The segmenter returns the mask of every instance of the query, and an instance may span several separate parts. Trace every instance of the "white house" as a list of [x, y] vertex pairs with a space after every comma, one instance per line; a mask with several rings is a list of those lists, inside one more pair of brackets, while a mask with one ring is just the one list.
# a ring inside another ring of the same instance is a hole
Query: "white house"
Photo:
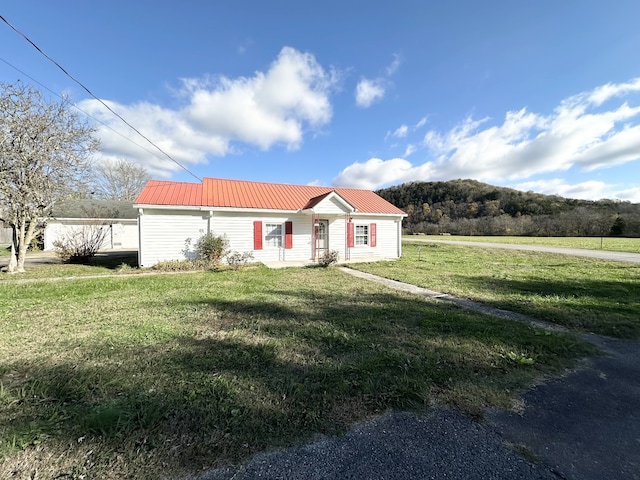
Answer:
[[227, 237], [231, 251], [251, 252], [255, 261], [270, 262], [314, 262], [325, 252], [334, 250], [338, 252], [339, 261], [365, 259], [392, 259], [401, 256], [401, 222], [406, 213], [369, 190], [280, 184], [210, 178], [206, 178], [200, 183], [162, 181], [150, 180], [134, 204], [138, 212], [139, 244], [139, 266], [148, 268], [161, 261], [189, 258], [193, 253], [193, 246], [202, 235], [209, 232]]
[[84, 199], [79, 200], [68, 200], [56, 206], [53, 211], [51, 218], [47, 219], [44, 231], [44, 250], [54, 250], [54, 242], [78, 235], [82, 235], [84, 230], [92, 228], [106, 229], [101, 249], [137, 249], [139, 241], [138, 236], [137, 213], [130, 202]]

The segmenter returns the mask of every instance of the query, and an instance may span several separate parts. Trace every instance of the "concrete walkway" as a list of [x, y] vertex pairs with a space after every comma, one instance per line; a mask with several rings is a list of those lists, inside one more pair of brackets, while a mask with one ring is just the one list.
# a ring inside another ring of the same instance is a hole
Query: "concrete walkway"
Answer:
[[519, 313], [504, 310], [486, 305], [470, 300], [458, 298], [448, 294], [442, 293], [413, 285], [389, 279], [368, 273], [355, 270], [345, 267], [338, 268], [345, 273], [370, 281], [381, 284], [393, 289], [452, 303], [464, 309], [478, 311], [490, 315], [502, 318], [528, 323], [534, 326], [550, 331], [568, 331], [565, 327], [532, 318]]

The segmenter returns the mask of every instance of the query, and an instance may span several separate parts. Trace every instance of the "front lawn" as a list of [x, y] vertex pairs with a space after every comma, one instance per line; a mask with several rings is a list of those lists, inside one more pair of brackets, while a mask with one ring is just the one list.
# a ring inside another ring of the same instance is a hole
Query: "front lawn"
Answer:
[[427, 243], [419, 244], [405, 243], [403, 257], [399, 261], [364, 264], [354, 264], [353, 268], [386, 277], [481, 302], [485, 304], [518, 312], [543, 320], [564, 325], [572, 329], [619, 337], [638, 338], [640, 333], [640, 265], [546, 253]]
[[433, 405], [448, 405], [478, 416], [486, 406], [517, 407], [517, 391], [543, 375], [560, 372], [594, 349], [572, 337], [542, 332], [522, 324], [463, 311], [451, 305], [401, 293], [347, 275], [336, 269], [255, 269], [171, 275], [102, 278], [29, 283], [3, 282], [0, 290], [0, 478], [180, 478], [209, 468], [240, 462], [256, 452], [307, 440], [315, 433], [337, 434], [356, 422], [393, 408], [422, 411]]

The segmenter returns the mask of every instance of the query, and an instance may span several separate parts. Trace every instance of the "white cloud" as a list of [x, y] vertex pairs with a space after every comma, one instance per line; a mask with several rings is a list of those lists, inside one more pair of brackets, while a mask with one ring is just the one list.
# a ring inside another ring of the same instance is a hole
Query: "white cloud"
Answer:
[[333, 184], [340, 187], [344, 187], [370, 189], [375, 189], [382, 185], [399, 181], [404, 181], [405, 177], [413, 170], [411, 163], [406, 160], [398, 158], [385, 161], [377, 158], [373, 158], [363, 163], [357, 162], [345, 168], [337, 177], [333, 179]]
[[617, 199], [624, 200], [634, 203], [640, 203], [640, 187], [633, 187], [619, 190], [615, 190], [613, 194], [606, 197], [605, 198]]
[[624, 95], [636, 91], [640, 91], [640, 78], [636, 78], [628, 82], [620, 84], [613, 84], [609, 83], [605, 85], [596, 88], [589, 94], [589, 101], [595, 105], [598, 106], [610, 99], [614, 97]]
[[237, 53], [241, 55], [242, 55], [247, 52], [248, 49], [252, 46], [254, 42], [251, 38], [246, 38], [237, 48]]
[[427, 118], [426, 116], [419, 120], [414, 127], [414, 130], [416, 130], [424, 126], [427, 122]]
[[410, 144], [408, 145], [407, 146], [404, 155], [404, 157], [408, 157], [417, 151], [417, 147], [415, 145], [411, 144]]
[[386, 72], [387, 76], [391, 76], [395, 74], [399, 67], [401, 63], [401, 59], [399, 55], [398, 54], [394, 54], [393, 56], [394, 58], [392, 62], [388, 67], [387, 65]]
[[568, 183], [563, 179], [556, 178], [549, 180], [541, 180], [519, 183], [514, 188], [524, 191], [533, 191], [550, 195], [558, 195], [567, 198], [572, 198], [593, 200], [608, 199], [616, 199], [629, 201], [635, 203], [640, 203], [640, 187], [622, 189], [617, 185], [608, 184], [601, 181], [588, 181], [575, 184]]
[[393, 136], [397, 138], [403, 138], [407, 136], [408, 132], [408, 126], [403, 124], [392, 133]]
[[540, 180], [520, 183], [514, 186], [516, 189], [524, 191], [533, 191], [549, 195], [558, 195], [567, 198], [575, 198], [596, 200], [606, 198], [609, 187], [605, 182], [597, 181], [587, 181], [571, 185], [562, 179], [556, 178], [549, 180]]
[[[316, 130], [329, 122], [332, 116], [330, 94], [337, 81], [335, 71], [326, 72], [311, 54], [284, 47], [266, 72], [257, 72], [251, 77], [228, 78], [223, 76], [213, 79], [183, 79], [179, 97], [185, 104], [179, 109], [169, 109], [148, 103], [125, 105], [110, 102], [112, 108], [177, 160], [187, 165], [206, 162], [208, 156], [221, 156], [234, 152], [234, 143], [245, 143], [265, 150], [277, 145], [283, 145], [288, 149], [295, 149], [299, 147], [307, 130]], [[154, 174], [167, 176], [178, 167], [160, 154], [155, 156], [132, 144], [104, 126], [97, 131], [102, 143], [103, 155], [108, 158], [122, 156], [136, 160]], [[156, 152], [154, 148], [132, 132], [95, 100], [85, 100], [79, 106], [111, 127], [131, 138], [148, 150]]]
[[[615, 98], [640, 92], [640, 78], [626, 83], [605, 85], [566, 99], [549, 115], [530, 112], [524, 109], [507, 113], [501, 123], [490, 125], [490, 118], [474, 119], [469, 117], [447, 132], [431, 130], [425, 134], [423, 143], [432, 156], [425, 164], [415, 166], [406, 161], [372, 159], [364, 164], [356, 163], [342, 171], [336, 180], [343, 184], [356, 183], [378, 186], [395, 181], [428, 180], [446, 180], [456, 178], [471, 178], [492, 183], [529, 178], [533, 175], [576, 168], [586, 171], [605, 168], [640, 159], [640, 106], [631, 106], [627, 102], [615, 105], [608, 103]], [[349, 174], [357, 174], [359, 178], [349, 179]]]
[[356, 103], [359, 107], [366, 108], [370, 107], [374, 103], [382, 99], [385, 94], [385, 88], [383, 82], [379, 79], [375, 80], [363, 79], [357, 84], [356, 91]]
[[[367, 108], [384, 98], [389, 82], [385, 77], [379, 77], [374, 79], [370, 79], [364, 78], [357, 83], [355, 95], [357, 107]], [[390, 77], [396, 73], [401, 63], [401, 57], [397, 54], [393, 54], [394, 59], [386, 68], [386, 77]]]

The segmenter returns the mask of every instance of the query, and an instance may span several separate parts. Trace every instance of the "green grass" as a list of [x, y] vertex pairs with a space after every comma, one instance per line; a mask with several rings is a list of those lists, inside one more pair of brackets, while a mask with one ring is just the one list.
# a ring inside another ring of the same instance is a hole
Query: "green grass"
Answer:
[[404, 241], [409, 241], [421, 239], [461, 241], [499, 243], [525, 245], [536, 245], [560, 247], [573, 248], [615, 251], [623, 252], [640, 253], [640, 238], [598, 237], [527, 237], [505, 236], [456, 236], [426, 235], [414, 236], [403, 236]]
[[438, 244], [405, 244], [402, 259], [398, 261], [353, 265], [357, 269], [484, 303], [493, 306], [522, 313], [539, 319], [563, 325], [578, 331], [586, 331], [619, 337], [640, 337], [640, 265], [605, 261], [545, 253]]
[[240, 462], [260, 450], [302, 442], [316, 433], [337, 434], [350, 425], [391, 408], [422, 411], [433, 405], [448, 405], [479, 416], [485, 406], [515, 407], [519, 390], [544, 375], [558, 373], [594, 349], [570, 336], [538, 331], [526, 325], [463, 311], [451, 305], [389, 290], [332, 269], [251, 269], [236, 271], [131, 277], [112, 277], [23, 284], [8, 282], [0, 284], [0, 460], [0, 478], [10, 478], [17, 471], [25, 478], [180, 478], [208, 468]]

